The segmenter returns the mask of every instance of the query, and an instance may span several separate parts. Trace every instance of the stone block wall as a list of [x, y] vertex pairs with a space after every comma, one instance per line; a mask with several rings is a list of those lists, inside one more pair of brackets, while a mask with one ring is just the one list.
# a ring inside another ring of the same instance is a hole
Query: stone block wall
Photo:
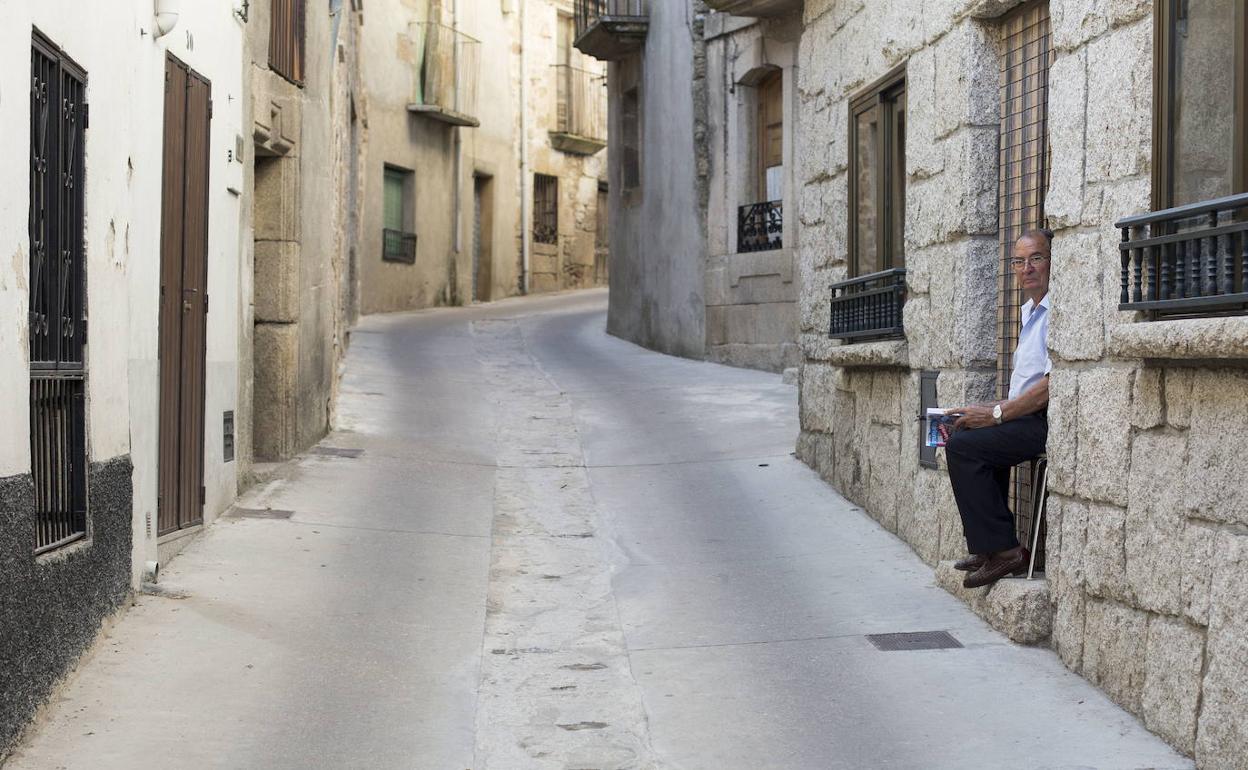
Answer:
[[[794, 244], [798, 232], [795, 140], [801, 131], [797, 119], [797, 53], [801, 30], [800, 10], [786, 15], [762, 20], [715, 12], [706, 17], [705, 37], [707, 125], [706, 144], [710, 160], [707, 215], [706, 310], [706, 354], [709, 361], [775, 371], [800, 364], [801, 354], [797, 344], [797, 293]], [[738, 207], [761, 202], [758, 187], [758, 82], [773, 72], [781, 73], [783, 98], [783, 248], [753, 252], [738, 251]]]
[[[1051, 180], [1044, 209], [1055, 231], [1052, 282], [1048, 575], [1040, 593], [961, 592], [944, 567], [939, 579], [1017, 641], [1049, 644], [1068, 667], [1090, 680], [1159, 735], [1207, 768], [1243, 768], [1248, 750], [1248, 493], [1242, 481], [1242, 447], [1248, 443], [1248, 317], [1151, 322], [1118, 309], [1119, 269], [1117, 219], [1149, 210], [1151, 190], [1153, 7], [1147, 0], [1051, 0], [1053, 60], [1049, 97]], [[807, 1], [801, 53], [799, 154], [801, 405], [800, 457], [932, 564], [961, 556], [966, 547], [944, 468], [917, 466], [918, 371], [937, 370], [940, 405], [993, 399], [997, 163], [995, 18], [1018, 2], [951, 0], [917, 8], [899, 1], [876, 3]], [[904, 60], [908, 95], [905, 342], [844, 345], [827, 339], [828, 285], [846, 276], [848, 97]]]
[[[796, 209], [801, 229], [798, 245], [801, 372], [799, 456], [842, 492], [906, 542], [930, 565], [964, 554], [965, 545], [945, 470], [919, 467], [920, 371], [937, 370], [940, 403], [951, 406], [990, 397], [994, 383], [994, 325], [996, 259], [996, 54], [992, 24], [971, 17], [962, 2], [955, 13], [948, 2], [921, 14], [905, 3], [807, 3], [800, 49]], [[829, 285], [847, 277], [849, 100], [903, 61], [906, 65], [907, 117], [906, 259], [908, 296], [905, 312], [906, 342], [843, 344], [827, 339]]]

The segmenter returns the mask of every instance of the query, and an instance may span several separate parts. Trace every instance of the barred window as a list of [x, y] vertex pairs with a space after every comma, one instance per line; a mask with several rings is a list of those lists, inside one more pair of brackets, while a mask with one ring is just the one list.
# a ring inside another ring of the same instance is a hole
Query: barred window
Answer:
[[302, 85], [304, 78], [305, 52], [305, 0], [272, 0], [270, 20], [269, 63], [271, 69], [291, 82]]
[[850, 174], [849, 181], [849, 230], [850, 276], [858, 276], [904, 266], [905, 177], [905, 123], [906, 103], [904, 66], [888, 75], [851, 101], [849, 127]]
[[533, 238], [535, 242], [545, 244], [556, 244], [558, 240], [558, 177], [541, 174], [535, 174], [534, 181], [534, 223]]
[[83, 187], [85, 130], [87, 122], [86, 73], [48, 39], [36, 31], [32, 38], [30, 111], [29, 324], [31, 463], [36, 505], [35, 552], [45, 552], [86, 536], [85, 342], [86, 326], [84, 237], [85, 225]]
[[383, 184], [383, 260], [411, 264], [415, 263], [417, 236], [411, 230], [410, 224], [413, 218], [413, 197], [414, 175], [411, 171], [387, 165], [384, 169]]

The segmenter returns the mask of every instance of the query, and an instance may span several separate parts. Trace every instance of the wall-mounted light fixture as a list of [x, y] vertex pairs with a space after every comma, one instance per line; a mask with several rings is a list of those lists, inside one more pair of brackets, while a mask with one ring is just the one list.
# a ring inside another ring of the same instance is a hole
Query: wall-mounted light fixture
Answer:
[[241, 7], [234, 9], [234, 15], [244, 23], [249, 23], [249, 0], [242, 0]]
[[156, 33], [154, 37], [159, 38], [171, 32], [177, 25], [180, 12], [180, 0], [155, 0], [154, 4]]

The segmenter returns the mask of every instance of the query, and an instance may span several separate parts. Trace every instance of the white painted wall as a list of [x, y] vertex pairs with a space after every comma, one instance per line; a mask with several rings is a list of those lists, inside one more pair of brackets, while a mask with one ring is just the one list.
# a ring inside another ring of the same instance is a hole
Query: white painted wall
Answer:
[[6, 0], [0, 34], [0, 114], [11, 150], [0, 161], [0, 261], [0, 443], [0, 477], [29, 471], [28, 361], [26, 352], [28, 247], [29, 50], [32, 27], [37, 27], [87, 71], [90, 120], [86, 141], [86, 248], [90, 336], [88, 348], [89, 456], [93, 463], [129, 453], [135, 468], [134, 568], [136, 577], [144, 561], [155, 558], [155, 536], [147, 537], [147, 516], [155, 517], [158, 386], [157, 367], [164, 68], [166, 51], [171, 52], [213, 83], [214, 110], [210, 159], [209, 293], [211, 298], [207, 345], [205, 465], [209, 517], [224, 508], [235, 494], [234, 468], [221, 462], [221, 412], [234, 406], [237, 387], [239, 200], [228, 188], [241, 189], [242, 166], [226, 157], [242, 127], [242, 27], [228, 2], [183, 2], [177, 27], [167, 37], [153, 39], [152, 0], [116, 0], [106, 3], [71, 0]]

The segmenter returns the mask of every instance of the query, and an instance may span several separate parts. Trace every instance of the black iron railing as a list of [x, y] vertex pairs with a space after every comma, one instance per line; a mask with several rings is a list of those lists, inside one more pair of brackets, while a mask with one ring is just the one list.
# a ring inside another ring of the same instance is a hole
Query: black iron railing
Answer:
[[905, 268], [896, 268], [862, 276], [832, 285], [831, 313], [829, 337], [836, 339], [850, 340], [895, 338], [904, 336], [902, 311], [905, 298]]
[[579, 37], [592, 26], [600, 21], [605, 17], [618, 17], [622, 19], [648, 19], [648, 0], [576, 0], [574, 11], [575, 35]]
[[387, 261], [400, 262], [410, 264], [414, 264], [416, 257], [417, 236], [413, 233], [390, 229], [383, 229], [383, 259]]
[[783, 248], [783, 201], [771, 201], [740, 206], [738, 212], [738, 229], [737, 252], [753, 252]]
[[1123, 236], [1120, 244], [1121, 276], [1119, 309], [1146, 311], [1149, 319], [1234, 314], [1248, 312], [1248, 285], [1244, 282], [1248, 261], [1248, 194], [1240, 194], [1127, 218], [1116, 223]]

